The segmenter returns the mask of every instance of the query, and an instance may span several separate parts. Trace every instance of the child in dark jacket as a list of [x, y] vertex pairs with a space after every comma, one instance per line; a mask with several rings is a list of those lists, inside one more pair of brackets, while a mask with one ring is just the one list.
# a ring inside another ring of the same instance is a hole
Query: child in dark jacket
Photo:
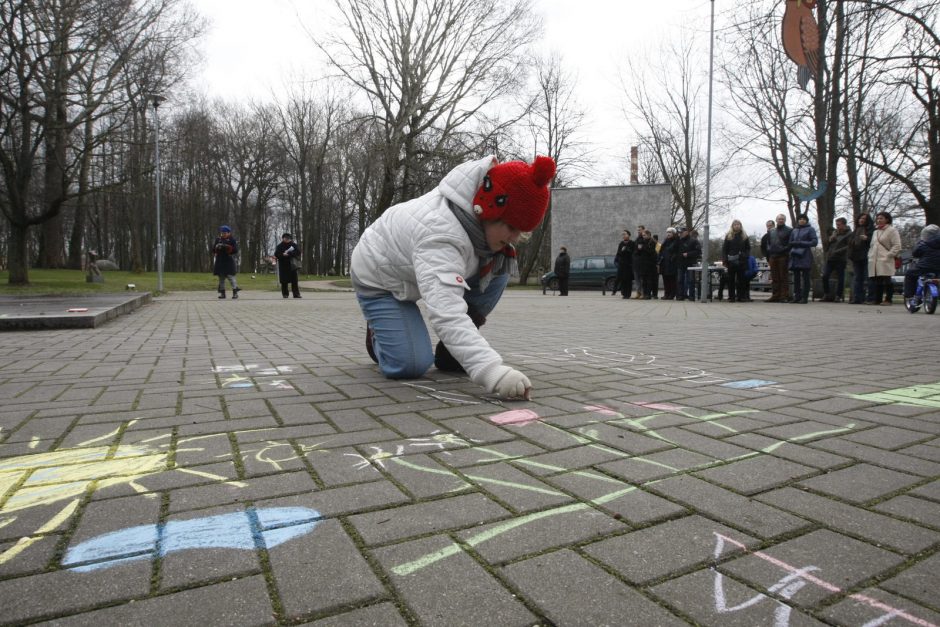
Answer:
[[928, 225], [922, 230], [920, 239], [912, 252], [912, 257], [918, 261], [905, 272], [904, 287], [904, 295], [905, 301], [913, 297], [916, 290], [918, 277], [924, 274], [932, 273], [940, 276], [940, 226], [934, 225]]

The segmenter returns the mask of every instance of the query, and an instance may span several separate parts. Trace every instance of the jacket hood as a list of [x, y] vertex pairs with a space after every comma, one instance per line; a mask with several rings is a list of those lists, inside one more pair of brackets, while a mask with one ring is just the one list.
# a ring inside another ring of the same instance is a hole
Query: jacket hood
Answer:
[[487, 156], [477, 160], [464, 163], [451, 170], [442, 180], [438, 186], [438, 190], [445, 198], [472, 215], [476, 215], [473, 211], [473, 199], [477, 191], [483, 183], [483, 178], [487, 173], [497, 162], [493, 156]]

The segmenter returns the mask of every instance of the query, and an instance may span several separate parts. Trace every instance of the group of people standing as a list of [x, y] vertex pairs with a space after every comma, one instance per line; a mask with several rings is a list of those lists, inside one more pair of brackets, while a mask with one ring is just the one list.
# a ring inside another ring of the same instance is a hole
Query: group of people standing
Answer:
[[[850, 300], [854, 304], [891, 305], [894, 289], [890, 278], [900, 266], [901, 240], [890, 213], [883, 211], [876, 214], [874, 224], [868, 214], [860, 214], [856, 219], [854, 230], [849, 227], [846, 219], [841, 217], [835, 220], [835, 228], [828, 236], [828, 246], [822, 274], [823, 301], [844, 303], [845, 273], [850, 261], [854, 276]], [[812, 249], [817, 246], [819, 239], [806, 214], [798, 215], [796, 228], [787, 226], [785, 215], [779, 214], [775, 221], [767, 221], [767, 232], [761, 240], [761, 248], [770, 265], [772, 288], [772, 295], [768, 302], [808, 303], [810, 290], [810, 273], [813, 263]], [[793, 292], [791, 296], [788, 269], [793, 275]]]
[[619, 291], [624, 299], [631, 298], [645, 300], [658, 298], [658, 276], [663, 276], [663, 300], [694, 300], [696, 296], [696, 285], [689, 267], [697, 266], [702, 256], [702, 247], [695, 229], [669, 227], [662, 242], [645, 226], [639, 225], [637, 229], [637, 238], [633, 241], [631, 231], [624, 229], [615, 258], [618, 272], [613, 294]]
[[[219, 234], [212, 245], [210, 251], [213, 256], [213, 275], [218, 276], [218, 299], [226, 299], [226, 279], [232, 286], [232, 299], [238, 299], [238, 294], [241, 290], [237, 283], [237, 257], [239, 250], [237, 241], [228, 225], [222, 225], [219, 229]], [[302, 298], [299, 288], [298, 275], [301, 251], [300, 246], [294, 240], [292, 234], [284, 232], [273, 254], [277, 264], [279, 281], [283, 298], [288, 298], [288, 286], [290, 288], [294, 298]]]
[[[853, 230], [844, 217], [837, 218], [830, 234], [822, 273], [823, 301], [845, 302], [845, 276], [850, 262], [854, 277], [850, 299], [853, 304], [891, 305], [894, 290], [891, 278], [900, 266], [901, 240], [890, 213], [882, 210], [873, 219], [867, 214], [859, 214]], [[696, 231], [685, 227], [667, 228], [663, 242], [642, 225], [637, 228], [639, 235], [634, 241], [630, 230], [624, 230], [616, 252], [617, 280], [612, 293], [620, 292], [624, 299], [653, 299], [658, 297], [659, 275], [662, 279], [664, 300], [695, 300], [698, 284], [693, 266], [698, 272], [703, 250]], [[787, 226], [787, 216], [781, 214], [766, 223], [767, 230], [760, 242], [760, 251], [770, 266], [772, 296], [766, 302], [806, 304], [809, 300], [814, 259], [813, 250], [819, 245], [819, 236], [806, 214], [800, 214], [794, 227]], [[750, 283], [756, 269], [752, 256], [750, 240], [740, 220], [734, 220], [722, 241], [721, 262], [724, 270], [719, 291], [719, 301], [727, 286], [729, 302], [750, 302]], [[912, 297], [919, 274], [927, 272], [940, 273], [940, 226], [928, 225], [912, 255], [917, 261], [905, 277], [905, 298]], [[565, 252], [556, 263], [556, 273], [569, 262]]]

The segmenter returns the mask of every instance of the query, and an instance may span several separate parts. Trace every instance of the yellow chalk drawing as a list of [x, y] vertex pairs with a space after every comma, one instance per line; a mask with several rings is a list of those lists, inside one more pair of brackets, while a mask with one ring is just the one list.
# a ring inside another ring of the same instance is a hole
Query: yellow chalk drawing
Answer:
[[[6, 526], [17, 520], [16, 513], [29, 508], [54, 505], [67, 500], [67, 504], [29, 536], [23, 537], [13, 546], [0, 554], [0, 565], [8, 562], [47, 534], [56, 530], [70, 518], [87, 492], [92, 488], [99, 490], [125, 483], [139, 493], [147, 493], [147, 489], [136, 482], [141, 478], [170, 470], [184, 472], [223, 482], [236, 487], [245, 487], [244, 483], [229, 480], [225, 477], [197, 470], [172, 466], [169, 460], [169, 443], [154, 447], [149, 442], [170, 437], [162, 436], [137, 444], [89, 446], [104, 441], [112, 440], [123, 430], [138, 422], [133, 419], [112, 432], [81, 443], [78, 447], [25, 455], [0, 460], [0, 527]], [[192, 438], [181, 442], [193, 441], [200, 438]]]
[[859, 395], [851, 395], [852, 398], [884, 404], [896, 404], [940, 408], [940, 382], [930, 384], [925, 384], [902, 388], [891, 389], [875, 393]]

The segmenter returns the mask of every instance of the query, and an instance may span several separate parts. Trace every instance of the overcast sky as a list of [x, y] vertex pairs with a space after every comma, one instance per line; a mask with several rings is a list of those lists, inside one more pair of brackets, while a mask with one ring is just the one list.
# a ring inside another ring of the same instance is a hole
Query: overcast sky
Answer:
[[[651, 3], [634, 0], [535, 0], [535, 7], [545, 21], [544, 46], [561, 54], [565, 68], [577, 77], [579, 99], [589, 116], [584, 131], [599, 153], [597, 173], [582, 184], [611, 184], [611, 173], [622, 165], [636, 136], [623, 116], [618, 74], [626, 59], [656, 49], [664, 39], [678, 36], [680, 29], [691, 29], [707, 36], [709, 25], [710, 0], [660, 0]], [[196, 9], [211, 22], [202, 46], [204, 63], [196, 75], [196, 86], [210, 96], [234, 102], [240, 99], [271, 100], [301, 76], [314, 74], [323, 65], [310, 37], [324, 34], [331, 24], [333, 0], [191, 0]], [[748, 231], [762, 233], [766, 210], [757, 212], [737, 210]], [[718, 11], [729, 8], [718, 1]]]

